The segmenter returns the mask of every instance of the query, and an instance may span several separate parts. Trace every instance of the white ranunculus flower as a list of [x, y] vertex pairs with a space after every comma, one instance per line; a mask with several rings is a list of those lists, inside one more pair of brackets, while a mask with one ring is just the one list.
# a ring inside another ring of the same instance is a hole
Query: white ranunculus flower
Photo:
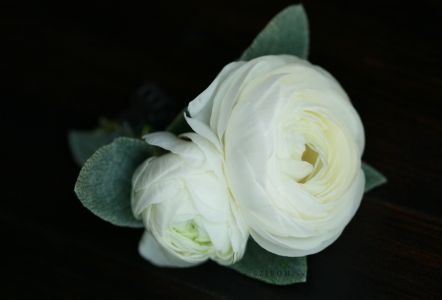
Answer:
[[243, 255], [248, 235], [247, 227], [241, 223], [242, 218], [235, 215], [237, 211], [227, 188], [222, 165], [222, 156], [212, 144], [200, 136], [194, 133], [183, 134], [182, 137], [190, 140], [179, 139], [170, 133], [162, 132], [145, 135], [145, 140], [152, 145], [160, 147], [171, 152], [161, 156], [149, 158], [136, 171], [133, 176], [132, 207], [135, 217], [143, 220], [146, 230], [139, 247], [140, 254], [157, 266], [183, 267], [199, 264], [210, 258], [221, 264], [231, 264], [239, 260]]
[[188, 106], [187, 121], [194, 131], [212, 141], [224, 155], [226, 176], [235, 201], [238, 205], [253, 238], [264, 248], [276, 254], [286, 256], [302, 256], [318, 252], [328, 246], [339, 236], [358, 208], [363, 194], [365, 180], [361, 167], [361, 156], [364, 146], [364, 130], [359, 117], [344, 91], [335, 79], [324, 70], [294, 56], [262, 56], [247, 62], [235, 62], [226, 66], [209, 87]]

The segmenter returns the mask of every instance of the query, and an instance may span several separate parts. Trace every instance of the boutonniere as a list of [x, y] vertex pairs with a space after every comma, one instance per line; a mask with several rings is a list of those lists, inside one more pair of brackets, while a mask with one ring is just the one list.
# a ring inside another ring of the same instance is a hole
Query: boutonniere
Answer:
[[84, 206], [101, 218], [115, 225], [144, 228], [138, 251], [146, 260], [160, 267], [190, 267], [212, 260], [246, 275], [269, 283], [282, 285], [306, 281], [307, 256], [319, 252], [335, 241], [355, 214], [365, 192], [386, 181], [381, 174], [361, 161], [365, 141], [363, 124], [345, 91], [330, 72], [307, 61], [309, 38], [307, 15], [301, 5], [293, 5], [280, 12], [254, 40], [237, 61], [227, 64], [208, 87], [185, 108], [165, 131], [151, 131], [145, 135], [126, 124], [110, 124], [91, 133], [71, 133], [70, 140], [74, 155], [80, 163], [86, 158], [74, 190]]

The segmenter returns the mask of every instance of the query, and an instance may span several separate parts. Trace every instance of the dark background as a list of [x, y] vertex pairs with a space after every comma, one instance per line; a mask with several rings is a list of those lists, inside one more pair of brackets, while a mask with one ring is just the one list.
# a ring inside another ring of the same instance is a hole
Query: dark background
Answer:
[[154, 82], [176, 100], [177, 110], [191, 100], [209, 84], [222, 66], [238, 57], [268, 20], [293, 1], [224, 1], [145, 1], [141, 4], [105, 1], [71, 2], [55, 5], [38, 1], [3, 3], [0, 12], [2, 78], [1, 85], [1, 166], [3, 187], [0, 207], [1, 295], [7, 298], [147, 298], [166, 296], [186, 298], [319, 299], [367, 298], [436, 299], [441, 296], [441, 231], [442, 121], [441, 117], [442, 85], [442, 5], [440, 1], [339, 1], [313, 0], [304, 2], [311, 25], [311, 61], [322, 66], [337, 77], [349, 94], [365, 125], [367, 141], [364, 159], [387, 175], [390, 183], [365, 195], [361, 208], [338, 241], [321, 253], [309, 257], [308, 283], [284, 287], [271, 286], [244, 277], [210, 262], [199, 268], [181, 270], [157, 269], [137, 256], [137, 244], [142, 231], [114, 227], [95, 217], [82, 206], [73, 193], [73, 187], [79, 170], [70, 156], [65, 133], [71, 128], [86, 129], [94, 127], [99, 116], [115, 117], [129, 105], [130, 97], [145, 82]]

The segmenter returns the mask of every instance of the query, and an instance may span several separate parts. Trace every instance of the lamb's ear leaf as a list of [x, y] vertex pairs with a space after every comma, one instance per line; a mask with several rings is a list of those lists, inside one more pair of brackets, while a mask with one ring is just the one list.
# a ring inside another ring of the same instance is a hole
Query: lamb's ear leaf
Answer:
[[243, 53], [240, 60], [248, 61], [255, 58], [266, 55], [278, 55], [283, 54], [294, 55], [307, 60], [309, 47], [309, 34], [308, 19], [302, 4], [297, 5], [292, 5], [283, 10], [275, 16], [257, 36], [252, 43]]
[[111, 143], [98, 149], [86, 162], [81, 170], [75, 186], [75, 192], [83, 205], [96, 215], [106, 221], [118, 226], [135, 227], [143, 227], [142, 222], [134, 218], [131, 208], [131, 184], [132, 176], [138, 166], [145, 160], [152, 155], [152, 148], [146, 143], [139, 139], [121, 137], [116, 139]]
[[362, 165], [362, 169], [365, 175], [366, 182], [365, 187], [365, 192], [367, 192], [387, 182], [387, 178], [377, 170], [373, 167], [368, 164], [363, 162]]
[[250, 238], [248, 242], [246, 252], [243, 258], [238, 262], [229, 267], [246, 276], [268, 283], [276, 285], [287, 285], [306, 281], [307, 271], [307, 257], [289, 257], [279, 256], [269, 252], [262, 248], [254, 241]]

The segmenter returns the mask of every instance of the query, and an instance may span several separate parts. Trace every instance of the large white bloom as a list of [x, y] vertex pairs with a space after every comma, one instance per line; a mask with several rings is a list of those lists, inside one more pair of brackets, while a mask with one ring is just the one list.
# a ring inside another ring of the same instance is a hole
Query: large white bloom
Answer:
[[191, 266], [205, 261], [210, 258], [221, 264], [231, 264], [240, 259], [243, 255], [248, 235], [246, 226], [241, 224], [241, 217], [235, 215], [236, 209], [227, 188], [222, 165], [222, 156], [212, 144], [195, 133], [185, 134], [181, 136], [192, 141], [180, 139], [169, 133], [159, 132], [145, 136], [146, 141], [152, 145], [160, 147], [171, 152], [160, 156], [150, 158], [139, 167], [133, 176], [132, 207], [135, 217], [143, 220], [146, 230], [139, 247], [140, 254], [157, 266]]
[[324, 70], [296, 57], [285, 56], [265, 56], [246, 62], [237, 62], [227, 65], [208, 88], [189, 104], [187, 120], [194, 131], [211, 141], [224, 155], [226, 176], [233, 196], [250, 230], [252, 237], [264, 248], [279, 255], [290, 256], [302, 256], [318, 252], [333, 242], [340, 234], [359, 206], [363, 193], [365, 179], [360, 165], [364, 144], [364, 133], [361, 121], [344, 91], [335, 79]]

